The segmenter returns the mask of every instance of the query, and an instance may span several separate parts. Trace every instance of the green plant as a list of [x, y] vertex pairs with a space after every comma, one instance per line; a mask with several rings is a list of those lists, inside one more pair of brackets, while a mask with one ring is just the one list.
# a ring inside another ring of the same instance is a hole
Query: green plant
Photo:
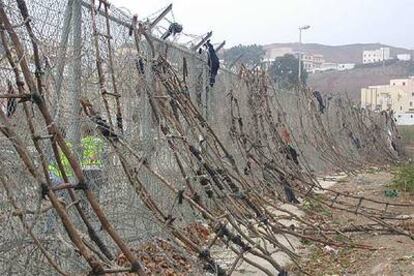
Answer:
[[299, 72], [299, 60], [295, 56], [290, 54], [287, 54], [281, 57], [277, 57], [272, 63], [269, 69], [269, 73], [272, 79], [276, 82], [279, 89], [291, 89], [298, 85], [299, 83], [306, 84], [307, 78], [308, 78], [308, 74], [304, 67], [302, 61], [301, 72], [301, 80], [299, 81], [298, 70]]
[[332, 215], [332, 211], [318, 201], [319, 196], [318, 195], [314, 195], [314, 199], [310, 198], [304, 200], [303, 205], [303, 209], [306, 211], [311, 211], [318, 214], [326, 216], [330, 216]]
[[393, 171], [394, 178], [391, 186], [401, 191], [410, 193], [414, 194], [414, 164], [406, 164], [395, 168]]

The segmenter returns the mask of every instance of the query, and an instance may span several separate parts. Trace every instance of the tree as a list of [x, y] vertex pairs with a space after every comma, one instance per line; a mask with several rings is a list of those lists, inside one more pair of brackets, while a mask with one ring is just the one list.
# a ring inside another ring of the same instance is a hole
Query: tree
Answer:
[[[279, 88], [284, 89], [291, 89], [299, 84], [298, 77], [298, 59], [294, 56], [290, 54], [286, 54], [281, 57], [277, 57], [271, 64], [269, 69], [269, 73], [272, 78], [276, 83]], [[302, 85], [306, 84], [306, 79], [307, 81], [308, 74], [304, 68], [302, 63], [301, 70], [302, 68], [301, 77], [301, 81]]]
[[261, 63], [265, 54], [265, 52], [262, 46], [254, 44], [252, 45], [241, 45], [241, 44], [224, 51], [222, 58], [224, 59], [225, 63], [230, 64], [236, 61], [240, 62], [248, 66], [253, 66], [257, 65]]

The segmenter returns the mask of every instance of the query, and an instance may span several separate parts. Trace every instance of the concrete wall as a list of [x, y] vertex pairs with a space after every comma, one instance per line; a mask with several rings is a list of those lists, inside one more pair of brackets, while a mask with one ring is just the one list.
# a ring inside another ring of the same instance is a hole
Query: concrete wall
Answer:
[[409, 114], [403, 113], [396, 113], [394, 117], [395, 120], [397, 125], [406, 126], [410, 126], [414, 125], [414, 113]]

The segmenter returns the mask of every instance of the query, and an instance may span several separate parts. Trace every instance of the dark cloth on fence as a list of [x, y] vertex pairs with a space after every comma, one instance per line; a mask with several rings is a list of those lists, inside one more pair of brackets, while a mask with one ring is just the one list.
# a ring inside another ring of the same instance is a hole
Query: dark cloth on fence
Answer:
[[283, 146], [280, 150], [281, 153], [286, 155], [286, 157], [287, 159], [292, 161], [297, 165], [299, 166], [299, 158], [298, 160], [299, 155], [296, 150], [292, 145], [288, 144], [288, 145]]
[[17, 108], [17, 102], [16, 98], [9, 98], [7, 101], [7, 114], [6, 114], [9, 119], [15, 112]]
[[290, 145], [288, 145], [288, 154], [287, 158], [291, 160], [297, 165], [299, 165], [298, 155], [299, 157], [299, 155], [295, 149]]
[[216, 76], [217, 74], [220, 66], [220, 62], [218, 57], [213, 46], [210, 42], [209, 40], [208, 40], [205, 45], [206, 45], [208, 52], [208, 64], [210, 71], [210, 76], [209, 83], [212, 88], [215, 83]]
[[319, 105], [319, 109], [320, 113], [322, 113], [323, 114], [326, 107], [325, 106], [321, 95], [319, 91], [314, 91], [313, 94], [314, 96], [317, 100]]
[[104, 137], [108, 138], [112, 138], [115, 142], [116, 141], [118, 140], [118, 136], [108, 124], [106, 121], [106, 120], [99, 116], [94, 117], [94, 121], [96, 124], [98, 128]]
[[361, 147], [361, 143], [359, 138], [355, 136], [351, 131], [349, 134], [348, 134], [351, 140], [353, 145], [358, 149], [362, 148]]
[[280, 176], [280, 179], [282, 183], [287, 200], [291, 203], [298, 204], [300, 203], [297, 199], [290, 184], [289, 183], [285, 178], [286, 177]]
[[296, 204], [300, 203], [297, 199], [292, 188], [290, 184], [282, 174], [276, 170], [271, 167], [273, 166], [269, 163], [266, 163], [263, 172], [263, 176], [265, 180], [270, 184], [267, 185], [271, 186], [270, 182], [271, 183], [280, 183], [280, 184], [283, 189], [284, 194], [285, 192], [286, 199], [288, 202]]
[[173, 36], [177, 34], [182, 32], [183, 28], [182, 25], [179, 24], [175, 22], [173, 23], [171, 23], [167, 31], [162, 35], [161, 39], [165, 40], [166, 39], [170, 36], [173, 35]]

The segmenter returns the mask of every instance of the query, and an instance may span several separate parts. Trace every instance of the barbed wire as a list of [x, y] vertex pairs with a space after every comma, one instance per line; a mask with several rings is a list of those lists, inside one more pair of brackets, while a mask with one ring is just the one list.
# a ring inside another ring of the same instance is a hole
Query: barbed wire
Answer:
[[[316, 218], [304, 219], [290, 209], [304, 210], [303, 202], [312, 201], [329, 208], [365, 217], [373, 223], [348, 231], [380, 231], [413, 237], [400, 223], [400, 211], [413, 206], [353, 196], [320, 186], [319, 177], [330, 173], [345, 172], [351, 175], [373, 166], [383, 167], [400, 162], [403, 156], [394, 122], [388, 114], [377, 114], [357, 108], [346, 98], [332, 98], [322, 114], [313, 93], [302, 86], [293, 91], [277, 91], [265, 72], [259, 69], [249, 70], [240, 65], [237, 71], [221, 68], [214, 86], [209, 85], [210, 73], [206, 54], [157, 38], [145, 22], [135, 22], [131, 15], [103, 1], [74, 1], [2, 0], [0, 4], [1, 44], [0, 89], [3, 108], [0, 113], [0, 157], [2, 161], [0, 191], [0, 274], [32, 275], [106, 273], [156, 273], [151, 263], [157, 260], [149, 251], [154, 250], [175, 273], [200, 275], [201, 271], [222, 275], [231, 273], [242, 260], [269, 275], [284, 271], [284, 266], [269, 248], [284, 253], [300, 268], [300, 261], [292, 240], [306, 240], [325, 245], [368, 248], [351, 240], [335, 239], [330, 223], [320, 225]], [[232, 252], [230, 264], [225, 264], [215, 252], [226, 248]], [[17, 109], [9, 116], [6, 109], [12, 99], [17, 99]], [[178, 258], [190, 266], [188, 270], [178, 267]], [[257, 259], [269, 264], [272, 270], [261, 265]]]

